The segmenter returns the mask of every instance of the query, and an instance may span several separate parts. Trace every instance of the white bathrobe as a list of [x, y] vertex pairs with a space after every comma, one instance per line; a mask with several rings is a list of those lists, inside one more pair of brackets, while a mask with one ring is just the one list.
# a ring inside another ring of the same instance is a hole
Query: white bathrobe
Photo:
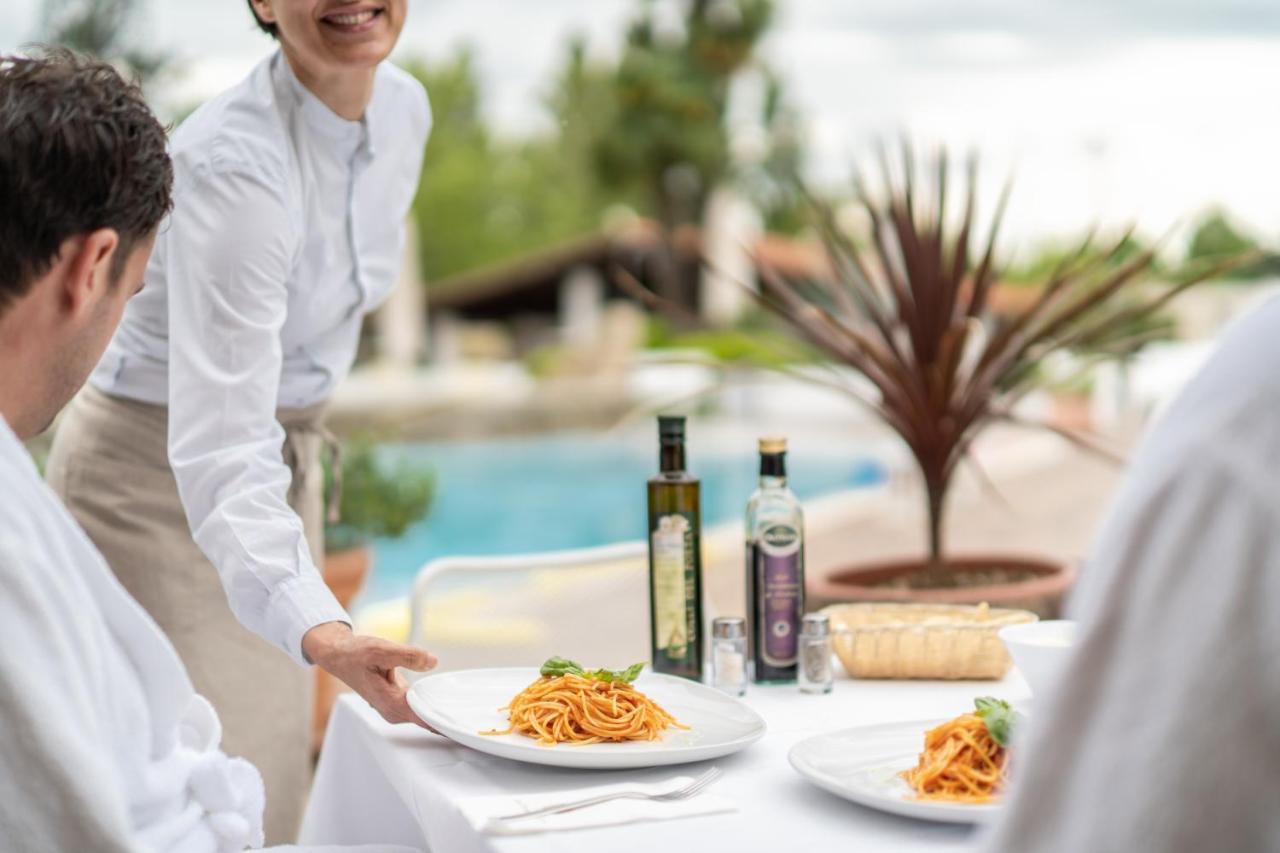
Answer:
[[28, 453], [0, 417], [0, 847], [7, 851], [229, 851], [262, 844], [263, 785], [254, 766], [219, 751], [220, 727], [214, 710], [193, 688], [178, 655], [151, 619], [124, 590], [94, 547], [42, 481]]
[[1280, 300], [1272, 300], [1237, 323], [1207, 366], [1164, 415], [1140, 448], [1069, 606], [1080, 623], [1081, 637], [1056, 692], [1035, 699], [1028, 735], [1015, 746], [1013, 794], [987, 848], [1005, 853], [1280, 851]]

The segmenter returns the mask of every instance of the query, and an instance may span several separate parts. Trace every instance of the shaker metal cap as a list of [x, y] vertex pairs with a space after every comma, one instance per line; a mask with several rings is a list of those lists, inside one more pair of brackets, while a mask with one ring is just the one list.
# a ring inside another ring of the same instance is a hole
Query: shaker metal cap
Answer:
[[745, 619], [741, 617], [718, 617], [713, 620], [713, 637], [717, 639], [736, 639], [746, 637]]
[[801, 632], [804, 635], [820, 637], [830, 635], [830, 622], [829, 615], [825, 613], [811, 613], [803, 616]]

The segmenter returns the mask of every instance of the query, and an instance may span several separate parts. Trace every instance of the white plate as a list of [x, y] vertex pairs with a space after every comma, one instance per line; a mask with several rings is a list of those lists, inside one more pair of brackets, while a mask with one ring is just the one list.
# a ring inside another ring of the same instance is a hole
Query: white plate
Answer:
[[479, 732], [507, 728], [507, 714], [499, 709], [540, 676], [536, 668], [509, 668], [468, 670], [430, 675], [419, 680], [409, 689], [408, 700], [415, 713], [441, 733], [462, 744], [492, 755], [536, 764], [589, 769], [637, 768], [702, 761], [733, 753], [760, 739], [767, 729], [764, 720], [744, 703], [709, 687], [681, 678], [650, 673], [641, 674], [634, 685], [690, 729], [668, 729], [659, 740], [577, 745], [539, 746], [534, 739], [516, 733], [486, 737]]
[[953, 823], [979, 823], [990, 819], [999, 808], [998, 804], [969, 804], [914, 800], [909, 785], [896, 774], [916, 765], [926, 731], [943, 721], [934, 721], [885, 724], [855, 728], [811, 737], [796, 744], [789, 753], [790, 764], [805, 778], [831, 793], [861, 805], [899, 815], [931, 821]]

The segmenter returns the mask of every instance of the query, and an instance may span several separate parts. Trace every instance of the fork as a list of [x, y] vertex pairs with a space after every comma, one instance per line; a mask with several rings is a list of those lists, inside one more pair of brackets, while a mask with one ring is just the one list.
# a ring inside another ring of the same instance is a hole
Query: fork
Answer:
[[549, 806], [534, 810], [495, 817], [491, 821], [507, 821], [561, 814], [620, 799], [634, 799], [666, 802], [684, 800], [694, 797], [724, 774], [718, 767], [712, 767], [680, 789], [660, 794], [651, 794], [635, 791], [624, 791], [605, 794], [557, 805]]

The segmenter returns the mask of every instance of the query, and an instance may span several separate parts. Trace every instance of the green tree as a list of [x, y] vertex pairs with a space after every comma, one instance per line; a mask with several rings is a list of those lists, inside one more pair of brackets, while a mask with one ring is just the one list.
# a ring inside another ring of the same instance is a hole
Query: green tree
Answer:
[[[1150, 250], [1149, 244], [1131, 233], [1118, 241], [1103, 248], [1094, 243], [1081, 254], [1078, 246], [1054, 240], [1042, 244], [1026, 259], [1008, 268], [1003, 280], [1009, 283], [1042, 285], [1066, 262], [1072, 265], [1091, 264], [1103, 271], [1114, 271]], [[1147, 268], [1152, 276], [1160, 276], [1167, 271], [1154, 260]]]
[[[764, 212], [768, 226], [794, 232], [803, 225], [802, 206], [791, 179], [804, 164], [799, 115], [787, 100], [783, 84], [755, 55], [772, 19], [773, 0], [689, 0], [678, 32], [669, 32], [658, 25], [653, 0], [637, 0], [639, 7], [620, 58], [614, 63], [591, 62], [582, 39], [573, 41], [543, 100], [550, 129], [519, 141], [496, 136], [485, 122], [483, 94], [472, 52], [466, 48], [444, 61], [411, 61], [405, 66], [428, 88], [435, 121], [424, 159], [423, 176], [415, 206], [423, 268], [428, 283], [598, 230], [609, 207], [622, 206], [659, 219], [667, 236], [680, 226], [702, 222], [710, 191], [725, 180], [738, 180]], [[731, 86], [749, 69], [763, 85], [756, 120], [763, 133], [763, 150], [747, 164], [734, 164], [727, 124]], [[668, 243], [665, 268], [676, 275], [663, 275], [653, 284], [691, 285], [698, 275], [695, 264], [677, 265], [673, 247]]]
[[[1204, 215], [1194, 230], [1187, 251], [1186, 260], [1189, 265], [1260, 251], [1259, 243], [1250, 235], [1233, 224], [1221, 210], [1213, 210]], [[1257, 261], [1237, 268], [1227, 273], [1223, 278], [1240, 281], [1245, 281], [1280, 275], [1280, 258], [1273, 253], [1266, 253]]]
[[766, 229], [775, 233], [796, 234], [810, 225], [810, 205], [797, 190], [799, 177], [803, 175], [806, 158], [806, 149], [800, 112], [789, 99], [783, 80], [770, 70], [764, 73], [765, 89], [761, 119], [766, 136], [766, 149], [760, 162], [746, 171], [744, 178], [749, 194], [761, 211]]
[[63, 46], [122, 65], [144, 83], [154, 79], [172, 66], [172, 57], [167, 53], [150, 50], [138, 44], [132, 34], [143, 4], [137, 0], [45, 0], [38, 39], [45, 43]]
[[622, 56], [612, 77], [613, 98], [608, 131], [597, 138], [594, 161], [602, 184], [644, 198], [647, 210], [658, 219], [668, 239], [656, 286], [667, 298], [682, 299], [694, 272], [679, 262], [671, 236], [679, 226], [702, 222], [710, 192], [729, 175], [731, 158], [727, 120], [732, 83], [742, 71], [757, 62], [756, 51], [774, 16], [773, 0], [688, 0], [678, 32], [659, 19], [653, 0], [639, 0], [639, 10], [629, 29]]
[[512, 141], [496, 138], [484, 120], [482, 93], [471, 50], [465, 48], [443, 63], [410, 62], [405, 67], [423, 82], [431, 98], [434, 120], [432, 133], [425, 152], [422, 179], [414, 207], [419, 230], [422, 268], [428, 282], [497, 262], [595, 230], [606, 207], [618, 197], [601, 189], [585, 159], [602, 82], [585, 66], [578, 47], [546, 103], [554, 121], [552, 132], [529, 139]]

